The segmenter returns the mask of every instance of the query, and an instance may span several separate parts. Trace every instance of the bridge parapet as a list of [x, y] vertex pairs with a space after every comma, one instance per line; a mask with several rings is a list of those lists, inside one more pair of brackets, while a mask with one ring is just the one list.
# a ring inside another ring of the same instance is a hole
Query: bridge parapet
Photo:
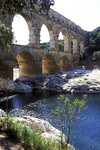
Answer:
[[47, 16], [46, 12], [43, 11], [39, 12], [39, 6], [37, 5], [35, 5], [35, 8], [37, 9], [33, 10], [29, 10], [27, 6], [26, 5], [25, 11], [27, 11], [32, 16], [33, 13], [37, 15], [42, 16], [42, 18], [49, 20], [50, 20], [55, 23], [63, 27], [68, 28], [74, 31], [75, 32], [76, 32], [81, 35], [83, 36], [84, 34], [84, 37], [87, 36], [87, 32], [83, 30], [80, 26], [77, 25], [69, 19], [62, 15], [56, 11], [52, 9], [49, 10], [48, 14]]

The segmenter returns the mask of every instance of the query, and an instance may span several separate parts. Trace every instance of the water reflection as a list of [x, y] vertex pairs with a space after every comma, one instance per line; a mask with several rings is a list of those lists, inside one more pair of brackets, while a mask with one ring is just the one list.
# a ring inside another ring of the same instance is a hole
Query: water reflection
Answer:
[[[71, 144], [75, 146], [76, 150], [100, 150], [100, 108], [100, 101], [99, 99], [100, 95], [98, 94], [89, 95], [88, 96], [88, 101], [87, 105], [88, 105], [87, 109], [82, 112], [81, 115], [81, 116], [85, 116], [84, 117], [77, 121], [75, 125], [72, 129], [71, 134]], [[46, 120], [48, 121], [54, 126], [59, 129], [60, 129], [60, 124], [59, 120], [52, 115], [51, 112], [52, 109], [56, 108], [57, 104], [57, 97], [60, 95], [55, 93], [42, 92], [34, 91], [33, 93], [29, 93], [20, 95], [13, 98], [9, 100], [9, 112], [12, 113], [17, 114], [21, 114], [28, 115], [41, 118]], [[81, 100], [82, 96], [81, 94], [76, 95], [64, 94], [64, 95], [73, 100], [76, 96], [77, 97]], [[5, 102], [1, 102], [3, 103], [0, 103], [0, 108], [5, 108]]]

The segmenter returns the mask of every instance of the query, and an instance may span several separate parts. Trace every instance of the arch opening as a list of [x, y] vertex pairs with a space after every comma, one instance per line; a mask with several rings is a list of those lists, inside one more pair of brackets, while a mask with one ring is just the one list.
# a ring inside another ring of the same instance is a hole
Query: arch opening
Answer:
[[66, 56], [63, 56], [60, 60], [60, 65], [61, 69], [60, 67], [61, 71], [70, 71], [71, 69], [71, 67], [70, 62]]
[[58, 69], [58, 67], [54, 58], [51, 54], [48, 54], [43, 58], [42, 63], [42, 74], [48, 74], [57, 73]]
[[15, 81], [18, 77], [19, 79], [19, 67], [18, 63], [16, 63], [13, 68], [13, 81]]
[[64, 38], [62, 32], [59, 33], [58, 44], [58, 49], [60, 52], [64, 52]]
[[48, 28], [44, 23], [41, 28], [40, 37], [40, 48], [42, 48], [48, 50], [50, 49], [50, 37]]
[[24, 17], [18, 14], [19, 15], [15, 15], [13, 19], [12, 26], [12, 30], [14, 34], [15, 39], [14, 40], [14, 44], [27, 45], [28, 45], [29, 41], [29, 32], [28, 25]]
[[28, 52], [24, 52], [20, 53], [18, 56], [17, 54], [17, 58], [16, 56], [19, 66], [19, 77], [34, 77], [35, 74], [39, 74], [40, 73], [40, 69], [35, 60], [33, 56]]

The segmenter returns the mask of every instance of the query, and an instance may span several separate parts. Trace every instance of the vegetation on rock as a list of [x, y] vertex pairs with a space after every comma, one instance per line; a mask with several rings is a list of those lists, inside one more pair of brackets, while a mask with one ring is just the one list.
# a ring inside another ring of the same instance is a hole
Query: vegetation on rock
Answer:
[[11, 30], [9, 30], [11, 29], [7, 27], [3, 24], [0, 24], [0, 50], [1, 48], [2, 52], [11, 50], [10, 49], [10, 46], [13, 39], [13, 34]]
[[[0, 117], [0, 129], [2, 129], [2, 131], [6, 132], [10, 137], [18, 139], [25, 144], [24, 145], [24, 146], [26, 150], [54, 150], [54, 149], [57, 150], [76, 150], [70, 146], [68, 147], [70, 148], [67, 148], [65, 143], [63, 143], [65, 147], [63, 148], [61, 147], [61, 143], [57, 142], [56, 141], [51, 139], [51, 138], [46, 139], [41, 136], [41, 132], [33, 129], [34, 128], [29, 127], [26, 123], [20, 123], [13, 120], [13, 117], [9, 116], [7, 117], [9, 118], [5, 118]], [[7, 125], [6, 123], [6, 119], [7, 119], [8, 123]]]

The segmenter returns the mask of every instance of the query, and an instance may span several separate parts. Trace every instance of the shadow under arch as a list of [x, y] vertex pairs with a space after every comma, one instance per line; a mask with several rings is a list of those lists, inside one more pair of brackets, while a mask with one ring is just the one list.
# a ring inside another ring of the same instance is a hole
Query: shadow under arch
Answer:
[[42, 61], [42, 74], [48, 74], [57, 73], [58, 69], [57, 63], [56, 62], [54, 58], [51, 54], [46, 54]]
[[9, 74], [7, 72], [8, 68], [6, 64], [5, 66], [5, 62], [4, 64], [2, 60], [0, 60], [0, 78], [7, 78], [7, 74]]
[[28, 52], [24, 51], [22, 52], [19, 54], [18, 54], [16, 58], [18, 62], [19, 66], [19, 77], [34, 77], [35, 74], [37, 74], [41, 73], [39, 65], [37, 64], [35, 59], [34, 59], [33, 55]]
[[61, 71], [70, 71], [71, 70], [71, 66], [70, 62], [66, 56], [62, 56], [64, 57], [61, 57], [60, 61], [60, 65], [61, 69], [60, 67]]

